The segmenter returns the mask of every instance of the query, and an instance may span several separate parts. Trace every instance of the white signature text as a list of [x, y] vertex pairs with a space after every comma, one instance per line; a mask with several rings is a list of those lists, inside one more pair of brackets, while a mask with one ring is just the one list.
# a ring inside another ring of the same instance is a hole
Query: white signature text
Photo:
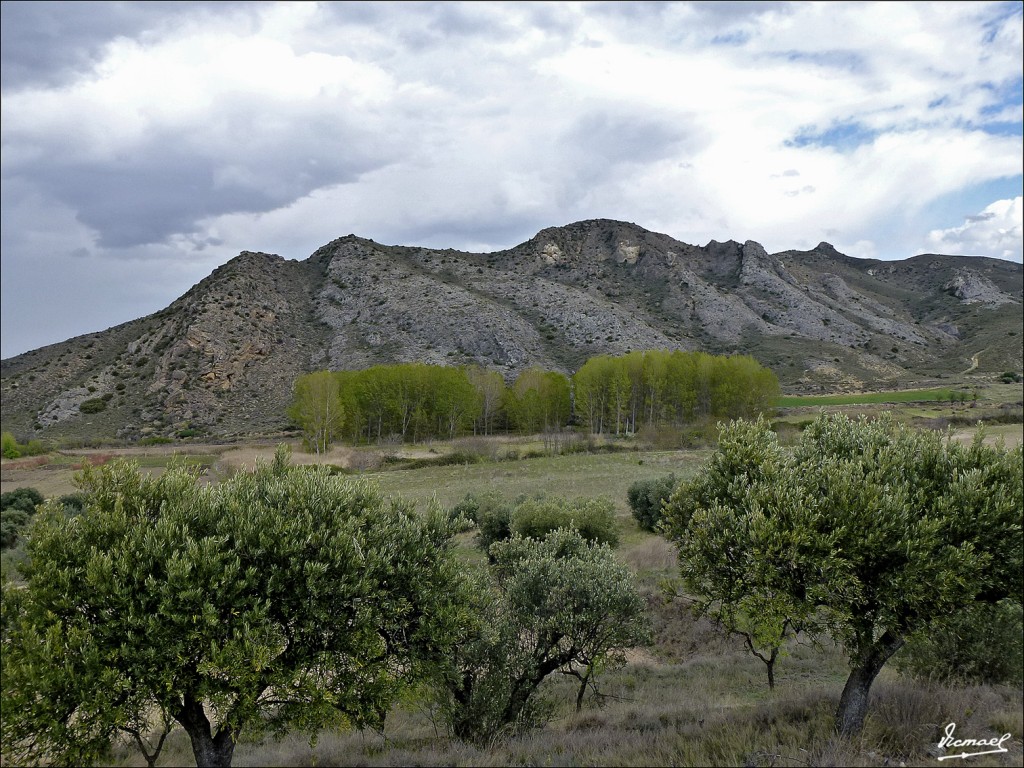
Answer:
[[969, 753], [965, 751], [961, 753], [945, 755], [936, 758], [940, 761], [948, 759], [961, 759], [981, 755], [1008, 752], [1007, 748], [1002, 745], [1012, 737], [1009, 732], [1000, 737], [995, 737], [988, 739], [959, 739], [955, 737], [956, 722], [951, 722], [946, 726], [945, 734], [938, 744], [939, 749], [953, 748], [957, 749], [987, 747], [991, 749]]

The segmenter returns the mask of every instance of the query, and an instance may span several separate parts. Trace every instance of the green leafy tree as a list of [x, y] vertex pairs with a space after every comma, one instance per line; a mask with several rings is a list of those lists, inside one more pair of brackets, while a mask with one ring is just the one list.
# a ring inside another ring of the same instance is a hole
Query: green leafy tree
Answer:
[[495, 426], [502, 412], [502, 405], [506, 390], [505, 382], [500, 373], [477, 366], [470, 366], [465, 369], [467, 377], [477, 394], [478, 409], [477, 430], [480, 434], [488, 435], [494, 432]]
[[341, 403], [340, 392], [340, 382], [334, 374], [328, 371], [320, 371], [301, 376], [295, 381], [293, 401], [287, 414], [302, 428], [305, 444], [318, 455], [326, 453], [332, 443], [339, 435], [344, 422], [344, 414]]
[[979, 439], [967, 447], [932, 432], [911, 430], [884, 419], [869, 421], [822, 415], [806, 429], [792, 455], [781, 448], [767, 422], [736, 422], [723, 429], [718, 448], [701, 474], [678, 487], [666, 509], [666, 528], [679, 543], [681, 571], [690, 589], [703, 598], [702, 606], [732, 629], [749, 632], [756, 646], [777, 648], [787, 627], [831, 634], [845, 649], [852, 667], [836, 713], [836, 729], [845, 735], [858, 732], [864, 723], [871, 685], [886, 662], [912, 637], [959, 611], [1009, 598], [1019, 603], [1024, 586], [1022, 553], [1022, 508], [1021, 450], [987, 446]]
[[562, 374], [535, 368], [529, 368], [519, 375], [513, 385], [506, 393], [505, 408], [514, 427], [522, 433], [529, 434], [556, 431], [562, 428], [569, 420], [571, 405], [569, 380]]
[[451, 522], [437, 511], [424, 518], [403, 503], [385, 501], [375, 486], [334, 477], [322, 467], [290, 468], [282, 451], [273, 462], [214, 486], [201, 485], [193, 471], [179, 465], [157, 478], [141, 475], [136, 465], [119, 462], [86, 472], [81, 481], [88, 500], [83, 513], [70, 520], [55, 502], [43, 507], [31, 537], [24, 589], [3, 588], [2, 744], [6, 761], [80, 765], [101, 759], [118, 733], [130, 734], [152, 766], [167, 734], [176, 722], [188, 733], [198, 766], [230, 765], [237, 738], [298, 729], [310, 732], [342, 723], [379, 728], [394, 697], [447, 650], [461, 621], [451, 595], [458, 568], [451, 551]]
[[474, 609], [474, 617], [442, 672], [441, 710], [456, 738], [487, 744], [497, 736], [543, 723], [548, 712], [537, 692], [545, 679], [555, 672], [573, 675], [582, 682], [576, 698], [579, 706], [597, 668], [624, 663], [623, 650], [650, 641], [650, 630], [644, 602], [636, 590], [629, 570], [615, 559], [609, 547], [587, 542], [576, 531], [561, 529], [541, 540], [515, 537], [491, 546], [492, 564], [487, 575], [480, 577], [465, 598]]

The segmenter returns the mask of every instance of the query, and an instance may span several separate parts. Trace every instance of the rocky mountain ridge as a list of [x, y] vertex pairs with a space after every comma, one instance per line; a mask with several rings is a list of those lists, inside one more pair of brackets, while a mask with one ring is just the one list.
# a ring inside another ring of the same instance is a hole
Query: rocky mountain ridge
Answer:
[[690, 245], [626, 222], [594, 220], [545, 229], [515, 248], [487, 254], [381, 244], [351, 234], [328, 243], [302, 262], [247, 251], [219, 268], [160, 313], [2, 361], [3, 426], [25, 437], [60, 434], [123, 437], [191, 433], [225, 435], [267, 432], [284, 427], [292, 382], [302, 372], [414, 361], [451, 365], [478, 364], [501, 371], [509, 380], [532, 365], [571, 373], [591, 355], [654, 348], [703, 349], [714, 353], [750, 353], [777, 372], [786, 389], [804, 391], [904, 386], [962, 372], [978, 354], [980, 373], [1021, 369], [1022, 265], [996, 260], [927, 254], [896, 262], [852, 259], [823, 242], [811, 250], [770, 254], [755, 241]]

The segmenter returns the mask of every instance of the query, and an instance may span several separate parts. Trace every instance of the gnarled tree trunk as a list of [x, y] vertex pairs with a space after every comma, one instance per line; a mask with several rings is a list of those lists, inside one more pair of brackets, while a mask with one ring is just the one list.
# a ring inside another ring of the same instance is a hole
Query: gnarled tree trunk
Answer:
[[835, 726], [837, 731], [844, 736], [858, 734], [862, 728], [868, 707], [870, 687], [884, 665], [905, 643], [905, 639], [901, 636], [888, 631], [881, 638], [871, 643], [866, 642], [861, 645], [863, 649], [853, 661], [851, 673], [844, 688], [835, 717]]
[[215, 736], [212, 732], [211, 724], [205, 713], [202, 702], [187, 694], [183, 700], [182, 707], [174, 713], [174, 718], [180, 722], [190, 737], [196, 762], [198, 768], [227, 768], [231, 766], [235, 741], [233, 729], [222, 724]]

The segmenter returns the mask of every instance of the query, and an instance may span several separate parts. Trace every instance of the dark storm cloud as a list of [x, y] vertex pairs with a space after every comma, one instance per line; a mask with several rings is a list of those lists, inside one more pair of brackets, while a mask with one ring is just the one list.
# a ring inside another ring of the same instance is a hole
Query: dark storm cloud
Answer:
[[154, 34], [185, 15], [220, 14], [244, 10], [250, 3], [152, 2], [85, 2], [61, 3], [46, 1], [3, 2], [0, 6], [0, 85], [5, 91], [34, 86], [58, 86], [76, 79], [92, 69], [102, 58], [106, 44], [118, 37], [134, 37], [147, 33]]
[[62, 202], [77, 212], [77, 220], [96, 231], [98, 246], [121, 248], [160, 242], [173, 234], [192, 232], [201, 219], [229, 213], [260, 213], [283, 207], [319, 188], [355, 181], [361, 174], [391, 161], [397, 156], [387, 139], [340, 116], [301, 110], [265, 114], [259, 104], [237, 103], [216, 118], [212, 118], [203, 134], [185, 135], [173, 130], [153, 130], [141, 144], [125, 149], [112, 161], [108, 156], [64, 158], [60, 153], [59, 137], [32, 161], [22, 162], [10, 177], [29, 179], [39, 193]]

